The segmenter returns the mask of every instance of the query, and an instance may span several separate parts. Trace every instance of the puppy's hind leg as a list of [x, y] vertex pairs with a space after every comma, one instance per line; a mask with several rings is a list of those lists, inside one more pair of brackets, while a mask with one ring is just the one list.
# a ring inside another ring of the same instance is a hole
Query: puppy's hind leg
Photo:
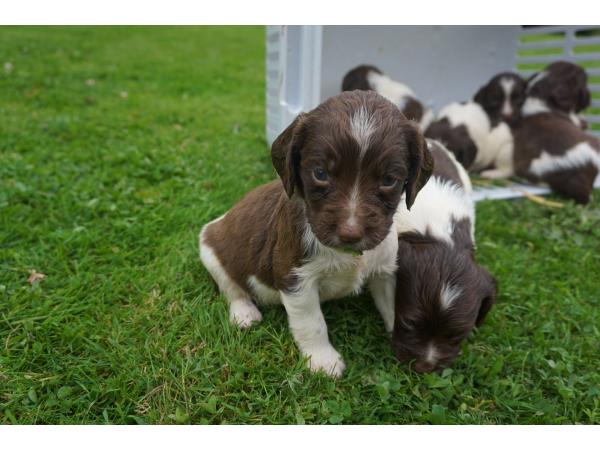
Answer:
[[503, 179], [508, 178], [513, 175], [512, 171], [505, 170], [499, 169], [487, 169], [489, 170], [482, 171], [479, 175], [483, 178], [495, 180], [493, 179]]
[[479, 174], [484, 178], [491, 179], [501, 179], [508, 178], [514, 175], [513, 150], [513, 143], [506, 143], [499, 150], [494, 162], [495, 168], [483, 171]]
[[200, 234], [200, 256], [204, 265], [209, 272], [228, 302], [230, 307], [229, 314], [229, 321], [243, 329], [248, 328], [255, 322], [260, 322], [262, 319], [262, 315], [251, 299], [250, 295], [237, 285], [226, 272], [211, 246], [204, 242], [203, 237], [205, 227]]

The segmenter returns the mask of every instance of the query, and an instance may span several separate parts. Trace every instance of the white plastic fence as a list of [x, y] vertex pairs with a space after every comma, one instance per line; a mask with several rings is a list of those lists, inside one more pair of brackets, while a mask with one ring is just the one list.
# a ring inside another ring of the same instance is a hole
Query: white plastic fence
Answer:
[[[555, 60], [565, 60], [575, 62], [583, 66], [589, 75], [589, 86], [592, 93], [592, 104], [586, 117], [595, 135], [600, 135], [600, 26], [549, 26], [525, 28], [518, 26], [268, 26], [266, 40], [266, 79], [267, 83], [266, 104], [267, 109], [266, 132], [269, 143], [302, 111], [308, 111], [330, 96], [339, 93], [342, 79], [346, 72], [357, 65], [365, 63], [377, 65], [388, 75], [409, 85], [427, 106], [436, 110], [450, 102], [470, 98], [482, 83], [498, 72], [514, 69], [527, 76]], [[549, 192], [547, 188], [519, 185], [514, 188], [476, 188], [475, 199], [520, 197], [523, 190], [537, 195]], [[595, 185], [600, 188], [600, 176]]]

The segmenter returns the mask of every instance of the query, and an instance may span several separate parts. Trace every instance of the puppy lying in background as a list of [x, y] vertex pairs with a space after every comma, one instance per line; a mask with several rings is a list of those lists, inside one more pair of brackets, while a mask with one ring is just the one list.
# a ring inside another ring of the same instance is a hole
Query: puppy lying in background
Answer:
[[587, 74], [582, 68], [575, 64], [562, 61], [558, 61], [549, 65], [542, 71], [531, 76], [527, 83], [526, 100], [522, 108], [522, 116], [526, 117], [544, 112], [553, 112], [559, 114], [565, 114], [577, 126], [582, 129], [587, 129], [587, 122], [578, 114], [590, 105], [591, 94], [587, 86]]
[[426, 130], [426, 137], [438, 140], [454, 153], [458, 161], [467, 169], [473, 171], [481, 171], [487, 168], [493, 176], [494, 170], [502, 170], [512, 163], [513, 144], [509, 124], [519, 119], [521, 107], [525, 99], [525, 81], [514, 73], [502, 73], [495, 76], [476, 93], [472, 101], [461, 103], [452, 103], [441, 110], [436, 119]]
[[582, 204], [588, 203], [593, 189], [593, 185], [600, 169], [600, 140], [584, 132], [585, 122], [577, 114], [590, 105], [590, 93], [587, 87], [587, 76], [584, 70], [577, 65], [565, 62], [555, 62], [529, 80], [527, 89], [528, 93], [522, 112], [523, 118], [513, 127], [514, 143], [514, 152], [513, 165], [504, 172], [496, 175], [506, 177], [514, 174], [531, 182], [547, 184], [555, 192]]
[[349, 71], [344, 77], [342, 84], [342, 91], [363, 90], [373, 90], [389, 100], [397, 106], [407, 118], [418, 123], [422, 130], [425, 130], [433, 118], [433, 113], [429, 110], [425, 110], [421, 102], [418, 101], [413, 91], [405, 84], [393, 80], [384, 74], [377, 67], [370, 65], [361, 65]]
[[421, 191], [410, 212], [401, 206], [398, 210], [396, 220], [399, 241], [394, 328], [392, 338], [393, 348], [398, 359], [404, 362], [415, 361], [412, 367], [419, 372], [429, 372], [450, 366], [459, 353], [461, 343], [475, 326], [480, 326], [495, 300], [496, 283], [493, 277], [475, 261], [474, 227], [475, 217], [473, 201], [470, 196], [471, 184], [466, 171], [439, 142], [427, 139], [428, 145], [434, 160], [433, 176]]
[[[386, 313], [393, 310], [396, 263], [398, 242], [394, 219], [401, 196], [405, 195], [406, 209], [411, 207], [418, 192], [428, 180], [433, 164], [421, 133], [392, 103], [374, 92], [352, 91], [330, 98], [309, 113], [299, 115], [272, 144], [272, 161], [280, 179], [259, 187], [248, 194], [225, 215], [204, 226], [200, 234], [200, 257], [229, 303], [231, 320], [243, 329], [263, 318], [252, 300], [262, 304], [282, 303], [287, 311], [290, 328], [302, 354], [308, 357], [311, 371], [321, 370], [333, 376], [341, 375], [345, 367], [342, 358], [329, 341], [327, 329], [320, 306], [321, 301], [338, 298], [359, 292], [367, 284], [379, 310]], [[386, 314], [386, 326], [391, 330], [393, 318]]]

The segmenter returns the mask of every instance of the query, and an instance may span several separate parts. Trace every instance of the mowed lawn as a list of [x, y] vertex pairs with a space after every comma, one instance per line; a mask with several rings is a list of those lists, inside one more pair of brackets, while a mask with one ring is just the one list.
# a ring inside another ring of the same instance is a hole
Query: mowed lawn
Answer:
[[226, 211], [248, 190], [275, 177], [265, 136], [264, 29], [239, 27], [31, 28], [1, 27], [0, 32], [0, 423], [400, 423], [600, 423], [600, 192], [587, 208], [565, 202], [561, 209], [524, 200], [481, 203], [477, 207], [478, 259], [498, 278], [500, 294], [484, 326], [468, 339], [456, 364], [439, 375], [418, 375], [396, 362], [381, 320], [367, 295], [323, 305], [332, 341], [349, 366], [340, 381], [308, 373], [291, 336], [282, 306], [264, 310], [264, 322], [244, 333], [229, 324], [227, 308], [198, 259], [197, 235], [202, 225]]

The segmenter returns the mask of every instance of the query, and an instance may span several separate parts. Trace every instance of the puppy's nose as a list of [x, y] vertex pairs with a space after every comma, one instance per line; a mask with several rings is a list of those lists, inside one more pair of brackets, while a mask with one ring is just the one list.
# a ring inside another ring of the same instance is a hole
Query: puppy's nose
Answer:
[[359, 242], [363, 237], [363, 230], [361, 226], [357, 224], [349, 223], [344, 223], [338, 227], [338, 235], [340, 239], [343, 243], [349, 244], [353, 244]]
[[413, 366], [414, 370], [420, 373], [428, 373], [434, 371], [436, 367], [436, 364], [428, 361], [423, 360], [419, 360], [415, 362]]

